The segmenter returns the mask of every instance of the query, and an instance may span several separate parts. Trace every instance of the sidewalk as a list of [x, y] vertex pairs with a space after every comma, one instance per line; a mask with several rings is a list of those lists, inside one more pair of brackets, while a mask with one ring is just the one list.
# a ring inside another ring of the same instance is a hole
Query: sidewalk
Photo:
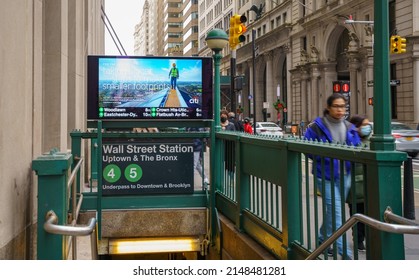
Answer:
[[[406, 234], [404, 239], [405, 243], [405, 256], [406, 260], [419, 260], [419, 235]], [[419, 192], [415, 192], [415, 221], [418, 225], [419, 223]]]

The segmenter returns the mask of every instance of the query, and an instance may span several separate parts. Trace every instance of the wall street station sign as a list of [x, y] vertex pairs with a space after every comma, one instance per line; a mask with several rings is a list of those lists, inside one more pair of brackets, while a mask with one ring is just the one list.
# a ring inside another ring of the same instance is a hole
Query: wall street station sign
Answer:
[[163, 194], [172, 193], [193, 193], [194, 188], [193, 183], [193, 145], [192, 140], [185, 140], [182, 142], [171, 142], [167, 143], [161, 142], [146, 143], [138, 142], [104, 142], [102, 146], [102, 194], [107, 195], [153, 194], [159, 193]]

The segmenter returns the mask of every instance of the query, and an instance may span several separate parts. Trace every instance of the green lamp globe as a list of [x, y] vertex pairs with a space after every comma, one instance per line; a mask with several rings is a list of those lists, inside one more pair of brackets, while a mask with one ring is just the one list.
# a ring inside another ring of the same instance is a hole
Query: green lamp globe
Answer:
[[205, 39], [208, 47], [212, 50], [215, 51], [221, 51], [228, 43], [228, 36], [226, 32], [224, 30], [220, 29], [212, 29], [207, 35]]

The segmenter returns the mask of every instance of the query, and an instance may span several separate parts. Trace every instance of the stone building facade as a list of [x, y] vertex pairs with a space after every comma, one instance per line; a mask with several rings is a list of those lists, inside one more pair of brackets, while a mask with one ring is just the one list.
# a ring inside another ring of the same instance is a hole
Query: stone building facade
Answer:
[[[374, 107], [368, 104], [368, 100], [373, 97], [374, 19], [374, 1], [348, 0], [323, 0], [311, 1], [287, 0], [277, 1], [235, 1], [232, 10], [234, 14], [244, 14], [249, 19], [247, 23], [246, 41], [237, 48], [236, 74], [245, 76], [245, 88], [238, 94], [244, 108], [244, 115], [253, 115], [253, 100], [256, 100], [256, 121], [265, 120], [284, 123], [298, 123], [302, 121], [306, 124], [322, 113], [328, 96], [332, 93], [333, 81], [350, 81], [350, 114], [366, 114], [372, 121]], [[390, 79], [400, 81], [400, 85], [391, 87], [391, 116], [393, 120], [404, 122], [414, 128], [419, 120], [419, 77], [418, 44], [419, 24], [418, 20], [419, 2], [411, 0], [389, 0], [389, 30], [392, 35], [397, 34], [407, 39], [407, 52], [403, 54], [391, 54], [390, 59]], [[226, 75], [230, 74], [230, 51], [225, 48], [222, 66], [222, 74]], [[286, 112], [280, 111], [279, 116], [273, 105], [278, 98], [286, 105]], [[261, 17], [256, 20], [256, 13], [250, 8], [254, 5], [259, 8], [263, 5]], [[200, 55], [210, 55], [201, 41]], [[253, 60], [252, 40], [255, 44], [255, 59]], [[345, 21], [351, 18], [356, 22], [349, 24]], [[229, 26], [224, 24], [223, 29], [228, 31]], [[225, 15], [231, 14], [231, 10], [226, 10]], [[251, 37], [254, 29], [255, 38]]]
[[0, 79], [2, 86], [0, 97], [0, 126], [3, 130], [0, 134], [0, 177], [2, 181], [0, 189], [0, 259], [36, 259], [35, 249], [37, 214], [37, 178], [31, 167], [32, 160], [54, 148], [66, 152], [71, 146], [69, 134], [73, 129], [86, 129], [86, 68], [87, 54], [104, 54], [104, 27], [101, 17], [101, 7], [105, 0], [79, 1], [57, 0], [3, 0], [0, 4]]

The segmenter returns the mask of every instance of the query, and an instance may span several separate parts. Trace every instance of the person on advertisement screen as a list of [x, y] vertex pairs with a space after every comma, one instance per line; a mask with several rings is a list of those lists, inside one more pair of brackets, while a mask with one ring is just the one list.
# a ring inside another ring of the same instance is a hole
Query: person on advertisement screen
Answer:
[[169, 72], [169, 76], [171, 85], [171, 89], [175, 89], [176, 88], [177, 80], [179, 77], [179, 70], [176, 66], [176, 63], [174, 63], [173, 62], [172, 67]]

